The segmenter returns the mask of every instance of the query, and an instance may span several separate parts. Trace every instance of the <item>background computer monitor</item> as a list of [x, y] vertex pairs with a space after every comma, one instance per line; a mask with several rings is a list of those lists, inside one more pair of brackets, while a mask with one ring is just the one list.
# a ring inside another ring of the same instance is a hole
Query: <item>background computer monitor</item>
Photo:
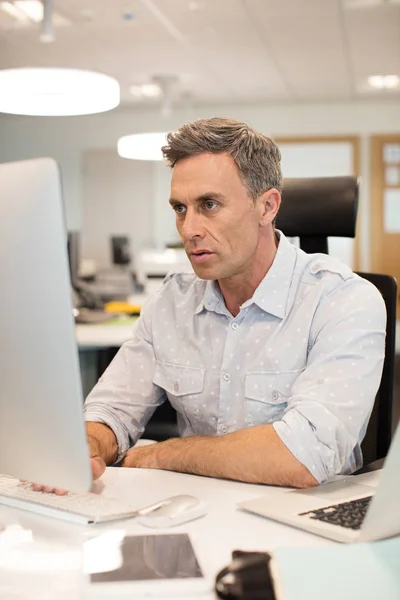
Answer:
[[77, 282], [79, 275], [80, 251], [80, 231], [68, 231], [67, 242], [69, 265], [70, 275], [72, 286]]
[[116, 236], [111, 236], [110, 241], [111, 241], [112, 263], [115, 265], [129, 265], [131, 262], [130, 244], [130, 240], [128, 236], [124, 235], [120, 235]]
[[92, 309], [102, 309], [104, 305], [98, 291], [93, 284], [89, 283], [80, 277], [80, 245], [81, 235], [79, 230], [72, 230], [68, 232], [67, 239], [68, 258], [71, 286], [75, 293], [73, 297], [75, 305], [80, 308], [82, 307]]

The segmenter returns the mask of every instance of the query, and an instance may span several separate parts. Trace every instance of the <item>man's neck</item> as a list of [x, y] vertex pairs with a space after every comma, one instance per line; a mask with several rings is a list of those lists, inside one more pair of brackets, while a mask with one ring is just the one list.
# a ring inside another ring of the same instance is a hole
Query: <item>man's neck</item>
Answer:
[[244, 272], [236, 275], [230, 278], [218, 281], [226, 306], [230, 313], [234, 316], [238, 314], [242, 305], [253, 296], [255, 291], [269, 270], [274, 260], [277, 251], [278, 241], [274, 230], [258, 246], [257, 253], [251, 267]]

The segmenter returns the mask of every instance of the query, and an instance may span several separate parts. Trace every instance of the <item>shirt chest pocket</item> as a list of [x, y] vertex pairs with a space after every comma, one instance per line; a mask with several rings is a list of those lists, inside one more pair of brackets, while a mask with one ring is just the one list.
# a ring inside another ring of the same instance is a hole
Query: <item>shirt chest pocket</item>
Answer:
[[286, 372], [270, 371], [255, 371], [246, 373], [245, 384], [246, 410], [247, 416], [246, 421], [249, 426], [263, 424], [271, 423], [279, 419], [286, 408], [290, 397], [293, 384], [305, 369], [300, 369]]
[[194, 420], [200, 415], [199, 401], [199, 397], [202, 393], [204, 388], [205, 369], [190, 367], [176, 364], [157, 361], [153, 379], [153, 383], [164, 389], [171, 404], [175, 409], [179, 413], [192, 425]]

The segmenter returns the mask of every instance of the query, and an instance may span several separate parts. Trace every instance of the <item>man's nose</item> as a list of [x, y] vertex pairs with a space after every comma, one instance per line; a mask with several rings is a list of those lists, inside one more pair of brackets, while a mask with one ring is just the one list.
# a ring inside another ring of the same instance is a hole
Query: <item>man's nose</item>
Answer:
[[204, 237], [203, 228], [201, 216], [196, 211], [188, 209], [185, 215], [184, 221], [181, 225], [180, 229], [180, 233], [184, 241], [185, 240], [189, 240], [195, 237]]

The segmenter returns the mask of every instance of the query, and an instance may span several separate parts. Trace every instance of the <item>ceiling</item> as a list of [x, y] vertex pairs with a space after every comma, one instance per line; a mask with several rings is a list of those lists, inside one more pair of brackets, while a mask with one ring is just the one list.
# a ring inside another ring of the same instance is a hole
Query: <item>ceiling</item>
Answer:
[[54, 28], [55, 42], [47, 44], [39, 41], [40, 25], [17, 26], [14, 20], [0, 9], [0, 68], [27, 66], [65, 66], [102, 71], [117, 78], [121, 86], [123, 105], [153, 104], [161, 101], [152, 99], [136, 100], [129, 92], [129, 85], [151, 81], [154, 76], [173, 76], [175, 81], [170, 89], [174, 103], [263, 103], [349, 100], [374, 97], [400, 97], [400, 90], [383, 93], [369, 90], [366, 84], [366, 77], [377, 74], [400, 74], [400, 0], [88, 0], [54, 0], [54, 10], [68, 19], [69, 25]]

